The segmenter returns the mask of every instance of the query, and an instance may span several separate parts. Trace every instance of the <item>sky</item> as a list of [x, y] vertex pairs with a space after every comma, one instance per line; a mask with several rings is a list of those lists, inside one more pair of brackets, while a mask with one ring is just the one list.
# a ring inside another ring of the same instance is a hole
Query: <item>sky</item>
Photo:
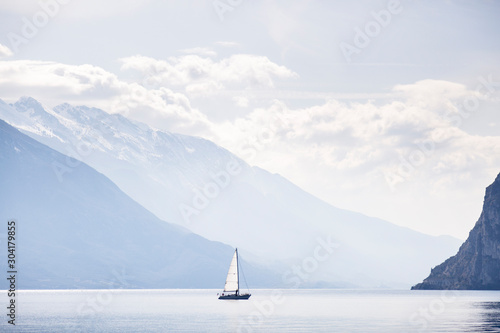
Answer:
[[22, 96], [31, 96], [49, 108], [64, 103], [97, 107], [111, 113], [119, 113], [163, 130], [207, 138], [229, 150], [251, 164], [279, 174], [332, 205], [373, 216], [432, 235], [446, 234], [464, 239], [479, 217], [485, 189], [500, 172], [500, 19], [500, 0], [401, 1], [211, 0], [162, 1], [158, 0], [22, 0], [0, 2], [0, 98], [11, 104]]

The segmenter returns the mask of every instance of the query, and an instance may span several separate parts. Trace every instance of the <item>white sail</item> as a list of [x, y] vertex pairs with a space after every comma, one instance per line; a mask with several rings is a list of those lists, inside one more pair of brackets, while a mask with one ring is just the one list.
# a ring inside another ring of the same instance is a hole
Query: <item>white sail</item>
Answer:
[[237, 250], [236, 250], [231, 261], [226, 280], [224, 290], [224, 292], [235, 292], [239, 289], [238, 276], [238, 263]]

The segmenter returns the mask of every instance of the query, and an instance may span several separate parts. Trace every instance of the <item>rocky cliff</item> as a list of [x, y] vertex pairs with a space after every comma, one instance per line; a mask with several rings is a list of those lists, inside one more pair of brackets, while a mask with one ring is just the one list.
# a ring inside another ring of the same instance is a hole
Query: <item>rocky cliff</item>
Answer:
[[460, 248], [457, 254], [431, 270], [431, 274], [422, 282], [412, 287], [412, 290], [419, 289], [441, 289], [484, 290], [500, 290], [500, 173], [491, 185], [487, 187], [482, 212], [480, 217], [471, 231], [468, 238]]

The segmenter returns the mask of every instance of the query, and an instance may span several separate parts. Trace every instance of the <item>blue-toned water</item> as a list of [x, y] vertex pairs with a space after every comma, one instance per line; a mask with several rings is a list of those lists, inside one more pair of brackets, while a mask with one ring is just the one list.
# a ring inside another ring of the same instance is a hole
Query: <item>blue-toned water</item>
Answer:
[[[216, 299], [217, 290], [46, 290], [42, 291], [19, 291], [16, 300], [16, 326], [8, 325], [5, 305], [0, 326], [0, 332], [243, 332], [500, 332], [500, 291], [407, 291], [379, 290], [375, 291], [359, 290], [253, 290], [249, 301], [224, 301]], [[7, 305], [7, 294], [3, 293], [0, 304]]]

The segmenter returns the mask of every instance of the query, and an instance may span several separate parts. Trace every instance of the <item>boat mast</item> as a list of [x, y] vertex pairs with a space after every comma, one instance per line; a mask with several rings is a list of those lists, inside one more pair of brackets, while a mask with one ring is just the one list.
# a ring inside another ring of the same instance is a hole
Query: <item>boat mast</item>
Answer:
[[236, 295], [240, 294], [239, 293], [239, 266], [238, 253], [237, 248], [235, 249], [236, 255], [237, 271], [237, 286]]

